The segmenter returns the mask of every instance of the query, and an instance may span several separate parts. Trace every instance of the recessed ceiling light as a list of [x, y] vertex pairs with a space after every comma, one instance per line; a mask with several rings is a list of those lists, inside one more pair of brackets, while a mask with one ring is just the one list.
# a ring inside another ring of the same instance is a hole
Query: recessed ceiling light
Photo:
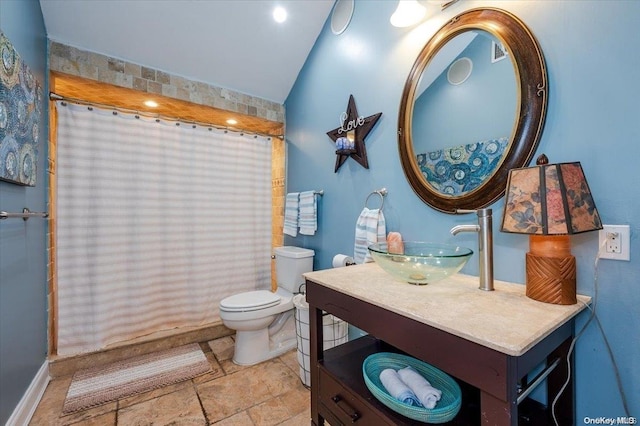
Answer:
[[148, 100], [144, 102], [144, 106], [145, 105], [149, 107], [154, 108], [158, 107], [158, 103], [152, 100]]
[[233, 119], [229, 119], [225, 122], [230, 125], [234, 125], [237, 124], [237, 120]]
[[283, 23], [287, 18], [287, 11], [282, 7], [279, 6], [274, 9], [273, 13], [273, 17], [275, 21], [279, 23]]

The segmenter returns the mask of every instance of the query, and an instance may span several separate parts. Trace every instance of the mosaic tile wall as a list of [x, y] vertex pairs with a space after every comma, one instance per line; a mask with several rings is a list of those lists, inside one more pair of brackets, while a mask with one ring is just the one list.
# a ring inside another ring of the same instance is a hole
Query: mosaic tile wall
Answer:
[[204, 83], [190, 80], [158, 70], [65, 45], [54, 41], [50, 41], [50, 70], [111, 84], [122, 87], [160, 95], [261, 118], [272, 121], [284, 123], [284, 106], [277, 103]]

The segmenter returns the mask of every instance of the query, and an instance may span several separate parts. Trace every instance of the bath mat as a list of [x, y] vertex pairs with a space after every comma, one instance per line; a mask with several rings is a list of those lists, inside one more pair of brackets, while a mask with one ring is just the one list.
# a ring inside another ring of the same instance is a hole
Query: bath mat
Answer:
[[100, 405], [112, 401], [159, 388], [171, 384], [190, 379], [207, 372], [211, 369], [205, 355], [198, 344], [194, 343], [187, 345], [131, 358], [106, 365], [77, 371], [74, 375], [63, 406], [63, 413], [68, 414]]

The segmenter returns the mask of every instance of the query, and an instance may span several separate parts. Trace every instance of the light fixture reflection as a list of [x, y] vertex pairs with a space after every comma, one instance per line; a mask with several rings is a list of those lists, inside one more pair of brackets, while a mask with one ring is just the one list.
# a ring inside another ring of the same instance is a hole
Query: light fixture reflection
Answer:
[[237, 124], [237, 120], [233, 119], [230, 119], [226, 120], [226, 123], [230, 125], [234, 125]]
[[146, 100], [148, 101], [144, 101], [144, 105], [146, 105], [148, 107], [154, 108], [158, 107], [158, 103], [152, 100]]
[[426, 13], [426, 9], [415, 0], [400, 0], [398, 3], [398, 7], [391, 17], [390, 22], [393, 26], [402, 28], [411, 26], [421, 21], [424, 17]]

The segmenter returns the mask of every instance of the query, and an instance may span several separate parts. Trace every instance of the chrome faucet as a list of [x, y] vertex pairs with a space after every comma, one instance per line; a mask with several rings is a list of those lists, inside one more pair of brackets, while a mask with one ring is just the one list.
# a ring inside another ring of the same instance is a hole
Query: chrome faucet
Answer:
[[488, 208], [474, 210], [465, 210], [459, 209], [454, 212], [457, 214], [472, 213], [476, 213], [478, 217], [478, 225], [458, 225], [453, 227], [450, 231], [452, 235], [456, 235], [461, 232], [474, 232], [478, 233], [479, 260], [479, 289], [487, 291], [494, 291], [493, 272], [493, 249], [492, 226], [492, 209]]

